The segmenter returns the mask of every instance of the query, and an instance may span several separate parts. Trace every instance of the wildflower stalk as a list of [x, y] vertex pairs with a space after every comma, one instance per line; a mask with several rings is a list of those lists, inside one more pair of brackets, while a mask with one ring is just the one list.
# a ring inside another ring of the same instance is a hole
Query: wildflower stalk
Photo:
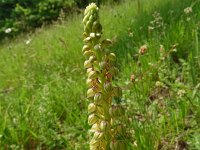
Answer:
[[[90, 133], [94, 136], [91, 138], [90, 145], [91, 150], [126, 150], [126, 145], [124, 141], [126, 133], [125, 130], [125, 126], [120, 119], [124, 118], [125, 110], [123, 106], [119, 102], [122, 95], [121, 88], [113, 85], [113, 77], [117, 74], [118, 70], [114, 65], [116, 58], [115, 54], [108, 52], [107, 47], [112, 45], [112, 41], [108, 39], [104, 40], [101, 40], [102, 31], [102, 27], [99, 21], [99, 11], [97, 6], [92, 2], [85, 10], [83, 22], [84, 24], [84, 34], [83, 32], [84, 39], [84, 45], [82, 51], [86, 59], [84, 66], [87, 70], [87, 82], [86, 82], [88, 86], [87, 97], [90, 103], [88, 106], [88, 124], [91, 125]], [[112, 102], [116, 99], [116, 103]]]

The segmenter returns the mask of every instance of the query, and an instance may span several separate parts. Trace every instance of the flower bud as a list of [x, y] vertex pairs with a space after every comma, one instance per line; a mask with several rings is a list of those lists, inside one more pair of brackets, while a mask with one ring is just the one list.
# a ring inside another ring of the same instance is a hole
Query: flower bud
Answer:
[[110, 39], [106, 39], [102, 41], [101, 44], [103, 48], [107, 47], [112, 45], [112, 41]]
[[108, 59], [111, 61], [115, 61], [116, 59], [116, 57], [114, 53], [110, 53], [108, 56]]
[[106, 132], [106, 131], [108, 127], [108, 122], [104, 121], [101, 121], [100, 125], [100, 129], [102, 132]]
[[93, 68], [87, 68], [87, 76], [92, 70], [93, 72]]
[[101, 50], [101, 48], [99, 44], [98, 44], [94, 46], [94, 49], [98, 54]]
[[98, 69], [97, 70], [98, 67], [98, 62], [99, 61], [95, 60], [93, 62], [94, 71], [96, 67], [97, 71]]
[[88, 68], [92, 67], [92, 63], [88, 60], [87, 59], [84, 63], [84, 68]]
[[87, 94], [87, 98], [93, 97], [95, 94], [94, 90], [91, 88], [89, 90], [88, 88]]
[[92, 79], [87, 79], [86, 82], [87, 86], [91, 87], [93, 84], [93, 83]]
[[90, 132], [95, 132], [100, 131], [99, 124], [95, 123], [94, 125], [93, 123], [91, 130], [90, 128]]
[[83, 52], [90, 50], [90, 47], [88, 45], [84, 45], [82, 51]]
[[95, 124], [98, 120], [97, 116], [94, 114], [90, 114], [88, 118], [88, 124], [91, 125]]
[[96, 109], [96, 105], [94, 103], [90, 103], [88, 106], [88, 113], [91, 113], [95, 111]]
[[95, 71], [90, 71], [88, 75], [89, 80], [90, 79], [94, 79], [98, 77], [98, 73]]
[[102, 31], [102, 27], [100, 23], [98, 21], [94, 21], [96, 22], [93, 22], [92, 29], [93, 32], [98, 33], [96, 32], [101, 32]]
[[99, 141], [104, 137], [104, 133], [102, 132], [98, 132], [98, 131], [94, 133], [93, 139]]
[[83, 23], [86, 24], [89, 19], [90, 16], [89, 15], [85, 15], [84, 20], [83, 18]]
[[94, 21], [93, 17], [94, 19], [93, 14], [92, 12], [90, 13], [89, 22], [94, 22], [93, 19]]
[[96, 93], [94, 96], [94, 102], [99, 105], [100, 104], [103, 102], [103, 94], [101, 93]]
[[89, 50], [90, 51], [85, 51], [83, 54], [84, 56], [88, 58], [89, 57], [94, 55], [93, 51]]
[[[90, 19], [88, 22], [87, 20], [86, 27], [87, 29], [90, 33], [92, 26], [92, 21]], [[90, 15], [90, 17], [91, 17], [91, 16]]]
[[87, 42], [91, 41], [92, 38], [90, 37], [85, 38], [84, 40], [82, 41]]

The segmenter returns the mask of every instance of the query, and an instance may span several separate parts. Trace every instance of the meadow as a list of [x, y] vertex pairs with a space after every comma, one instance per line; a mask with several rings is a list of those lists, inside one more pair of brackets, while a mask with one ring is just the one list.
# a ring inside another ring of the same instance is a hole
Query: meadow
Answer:
[[[199, 50], [200, 44], [200, 0], [141, 0], [138, 6], [138, 1], [126, 0], [118, 4], [104, 5], [100, 6], [100, 18], [103, 28], [103, 37], [112, 39], [114, 44], [109, 50], [117, 55], [117, 64], [120, 72], [115, 80], [123, 90], [123, 101], [126, 105], [126, 112], [130, 121], [128, 128], [131, 133], [131, 139], [128, 143], [128, 149], [141, 150], [181, 150], [185, 149], [194, 150], [200, 150], [200, 54]], [[86, 99], [87, 86], [86, 85], [86, 71], [83, 66], [84, 58], [81, 51], [83, 44], [83, 26], [82, 21], [83, 17], [83, 13], [79, 14], [74, 13], [65, 20], [59, 20], [51, 25], [39, 28], [34, 32], [31, 31], [20, 35], [12, 39], [6, 39], [1, 42], [0, 49], [0, 150], [58, 150], [62, 149], [73, 150], [85, 150], [89, 149], [88, 138], [89, 140], [88, 131], [90, 127], [87, 120], [88, 115], [87, 111], [88, 103]]]

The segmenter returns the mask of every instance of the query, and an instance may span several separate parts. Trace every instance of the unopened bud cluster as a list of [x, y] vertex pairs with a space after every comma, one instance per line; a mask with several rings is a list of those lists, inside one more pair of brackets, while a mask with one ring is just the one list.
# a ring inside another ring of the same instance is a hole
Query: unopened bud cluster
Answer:
[[123, 118], [125, 111], [124, 107], [118, 103], [113, 105], [113, 99], [115, 98], [120, 99], [122, 96], [122, 90], [118, 86], [114, 86], [112, 82], [114, 76], [118, 73], [118, 69], [114, 65], [116, 58], [115, 54], [107, 52], [106, 49], [108, 46], [112, 45], [112, 41], [108, 39], [104, 40], [100, 40], [102, 32], [102, 27], [99, 21], [98, 7], [92, 2], [86, 9], [84, 15], [83, 24], [84, 22], [84, 32], [83, 34], [85, 43], [82, 50], [83, 54], [86, 59], [83, 66], [87, 69], [87, 80], [86, 82], [88, 87], [87, 96], [89, 101], [88, 110], [88, 123], [91, 127], [90, 133], [92, 134], [92, 138], [90, 142], [90, 150], [126, 150], [125, 137], [126, 133], [125, 126], [119, 118]]

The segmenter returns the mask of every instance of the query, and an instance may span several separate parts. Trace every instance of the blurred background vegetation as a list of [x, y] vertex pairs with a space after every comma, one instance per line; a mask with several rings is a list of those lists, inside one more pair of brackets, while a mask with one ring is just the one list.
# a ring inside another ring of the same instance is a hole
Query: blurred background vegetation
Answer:
[[[59, 15], [61, 17], [66, 17], [72, 13], [73, 12], [80, 12], [82, 8], [86, 7], [89, 3], [94, 2], [95, 2], [99, 5], [103, 3], [115, 2], [119, 2], [121, 0], [0, 0], [0, 40], [7, 36], [12, 37], [23, 31], [26, 31], [33, 28], [42, 26], [44, 24], [48, 24], [58, 19]], [[6, 29], [11, 29], [13, 33], [7, 34], [5, 33]]]

